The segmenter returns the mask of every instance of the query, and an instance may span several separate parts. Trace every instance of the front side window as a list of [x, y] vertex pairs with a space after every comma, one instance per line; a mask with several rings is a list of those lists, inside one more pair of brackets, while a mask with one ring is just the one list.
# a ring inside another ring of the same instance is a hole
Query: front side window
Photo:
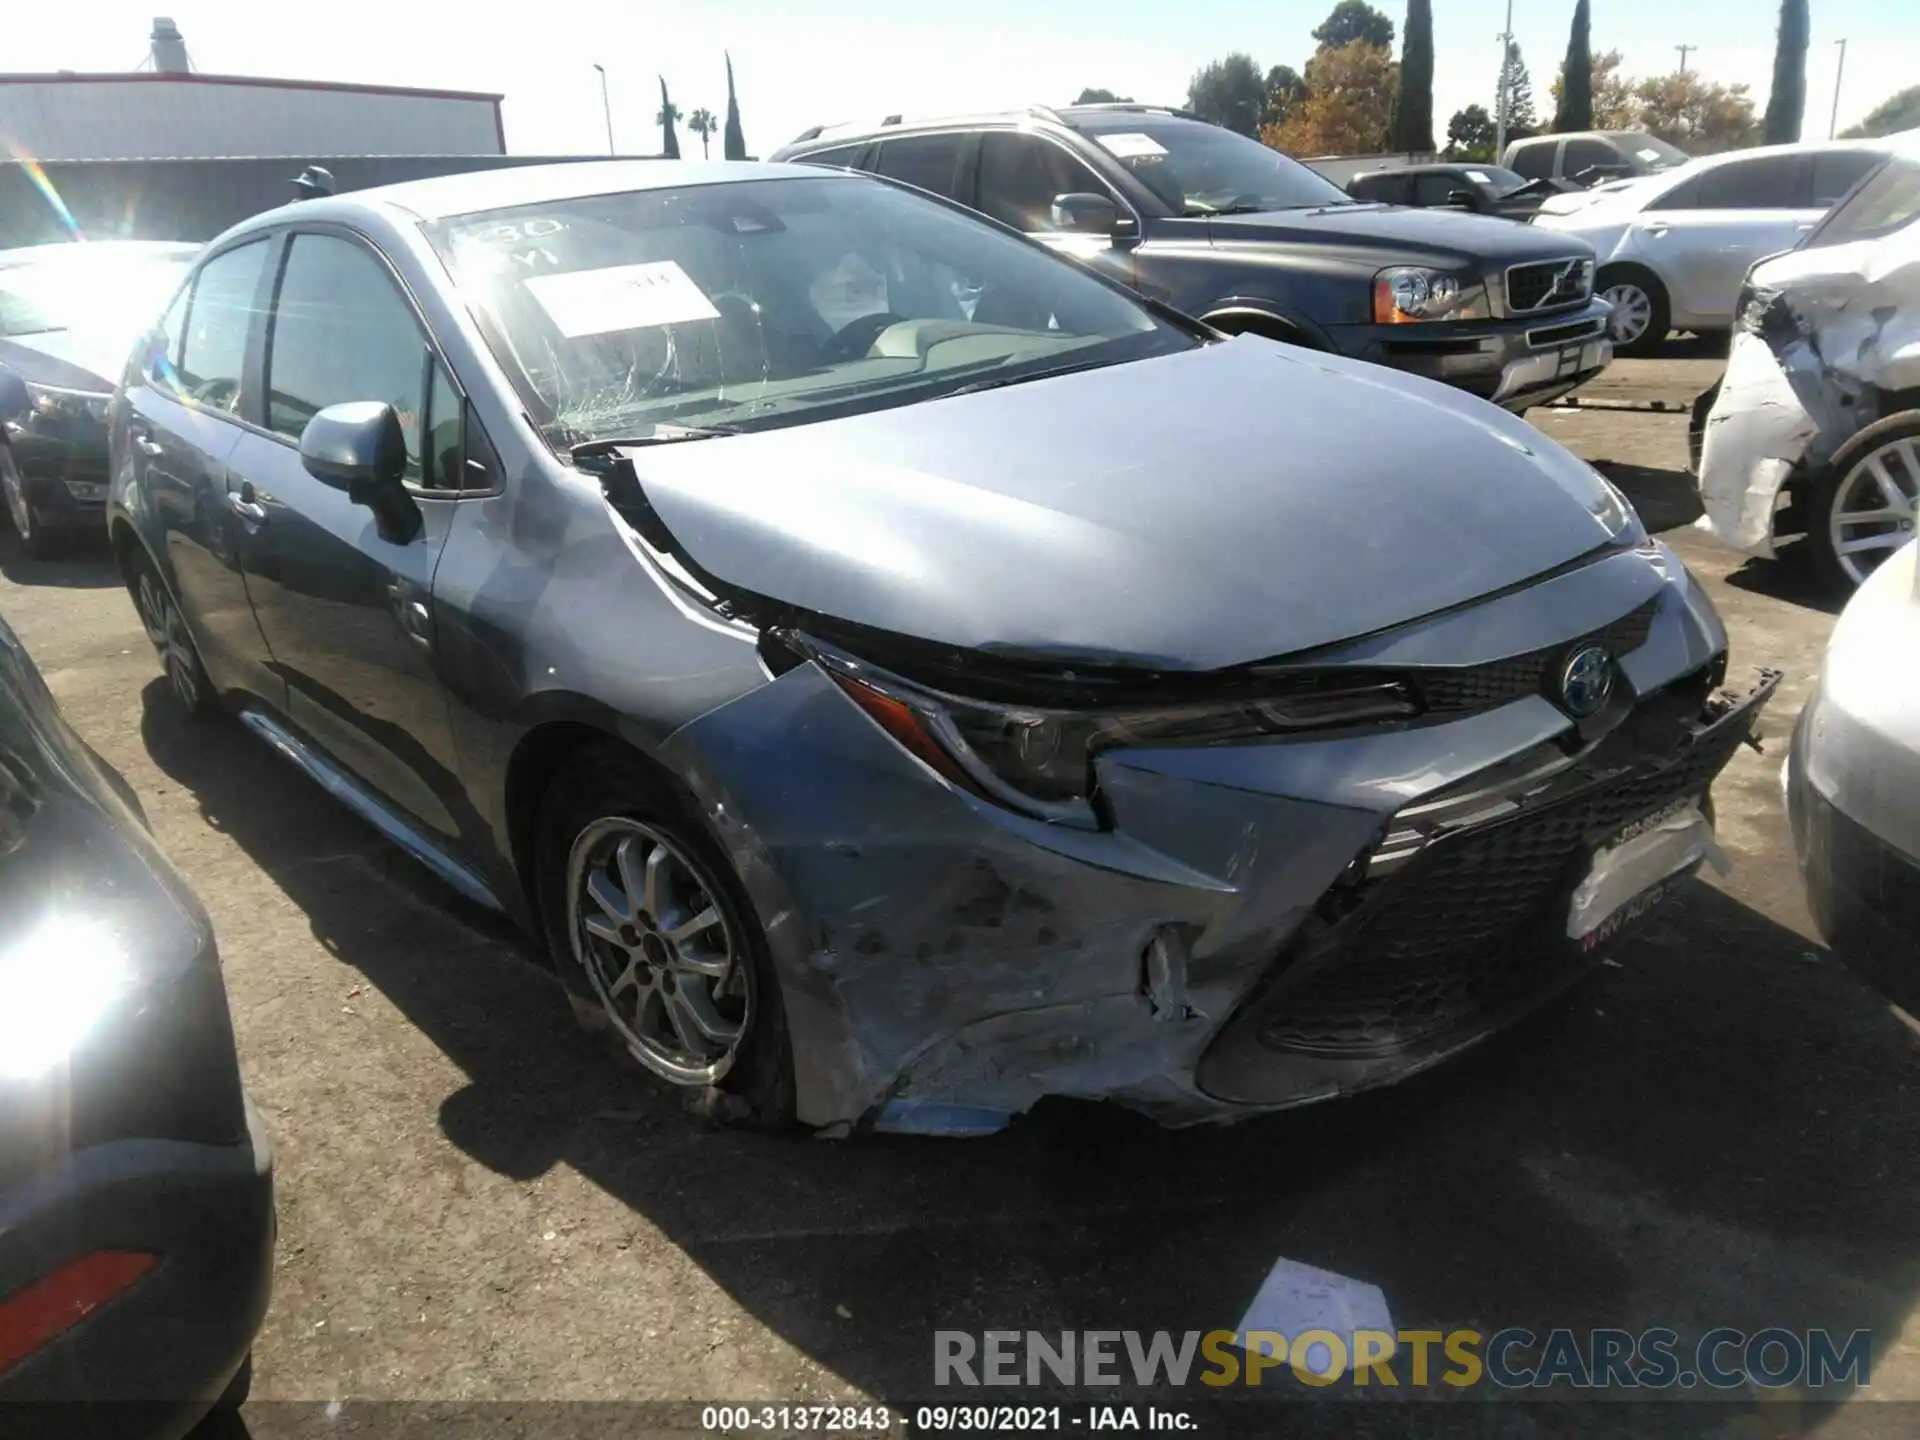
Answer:
[[1442, 207], [1454, 202], [1452, 198], [1456, 192], [1467, 192], [1469, 187], [1463, 178], [1449, 174], [1424, 174], [1414, 178], [1412, 204], [1423, 207]]
[[1554, 157], [1559, 142], [1523, 145], [1515, 152], [1510, 169], [1527, 179], [1543, 179], [1551, 176]]
[[1111, 194], [1109, 188], [1082, 162], [1057, 145], [1035, 136], [1005, 131], [985, 134], [980, 157], [978, 209], [997, 220], [1031, 234], [1056, 229], [1050, 216], [1055, 196], [1071, 193]]
[[827, 167], [854, 168], [866, 144], [862, 143], [818, 151], [796, 157], [796, 162]]
[[1808, 241], [1809, 248], [1883, 238], [1920, 219], [1920, 161], [1898, 156], [1890, 160], [1831, 213]]
[[928, 399], [970, 383], [1014, 381], [1055, 370], [1113, 363], [1189, 348], [1200, 342], [1073, 264], [926, 197], [861, 177], [824, 174], [795, 179], [744, 181], [567, 199], [438, 221], [426, 230], [467, 305], [485, 317], [495, 356], [555, 449], [597, 439], [646, 437], [664, 427], [766, 429]]
[[1579, 181], [1589, 181], [1617, 176], [1631, 168], [1619, 152], [1609, 143], [1598, 139], [1580, 138], [1568, 140], [1565, 144], [1562, 172], [1567, 178]]
[[377, 400], [394, 405], [407, 439], [408, 479], [420, 479], [420, 419], [427, 352], [424, 337], [411, 309], [382, 263], [363, 245], [333, 234], [302, 233], [294, 236], [277, 289], [268, 349], [267, 424], [270, 429], [296, 442], [312, 416], [332, 404]]
[[226, 251], [204, 263], [194, 282], [173, 390], [205, 407], [232, 412], [241, 410], [246, 352], [262, 276], [272, 248], [264, 238]]
[[901, 136], [882, 142], [874, 170], [881, 175], [946, 198], [958, 198], [961, 166], [966, 136], [957, 134]]
[[1346, 193], [1319, 174], [1263, 144], [1229, 130], [1202, 122], [1132, 114], [1106, 119], [1087, 133], [1176, 214], [1199, 215], [1312, 208], [1356, 203]]

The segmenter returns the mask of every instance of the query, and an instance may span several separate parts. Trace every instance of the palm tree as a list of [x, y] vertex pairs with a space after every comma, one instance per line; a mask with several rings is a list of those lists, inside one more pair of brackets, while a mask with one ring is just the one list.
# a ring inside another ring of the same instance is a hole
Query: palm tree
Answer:
[[703, 158], [710, 158], [709, 142], [712, 135], [720, 129], [720, 123], [715, 115], [707, 108], [699, 107], [686, 119], [689, 129], [700, 136], [703, 148]]

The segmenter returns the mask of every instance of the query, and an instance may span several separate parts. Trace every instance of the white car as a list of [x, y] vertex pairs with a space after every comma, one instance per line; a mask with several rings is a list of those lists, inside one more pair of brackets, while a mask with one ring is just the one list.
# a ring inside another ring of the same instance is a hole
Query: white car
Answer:
[[1895, 154], [1817, 227], [1801, 249], [1754, 266], [1741, 292], [1726, 374], [1696, 402], [1691, 448], [1704, 513], [1700, 524], [1724, 543], [1753, 555], [1772, 556], [1782, 541], [1804, 536], [1798, 547], [1835, 592], [1849, 593], [1914, 536], [1920, 517], [1920, 131], [1890, 139]]
[[1815, 924], [1834, 953], [1911, 1014], [1920, 1009], [1920, 836], [1920, 669], [1909, 662], [1920, 647], [1920, 548], [1910, 543], [1890, 557], [1852, 597], [1833, 632], [1822, 675], [1797, 724], [1782, 778], [1789, 822]]
[[1829, 209], [1887, 157], [1887, 141], [1844, 141], [1760, 148], [1700, 158], [1678, 167], [1544, 206], [1532, 224], [1577, 235], [1592, 244], [1601, 262], [1595, 289], [1614, 306], [1610, 329], [1618, 355], [1643, 354], [1657, 346], [1671, 329], [1716, 330], [1729, 327], [1743, 276], [1757, 259], [1791, 249], [1811, 232]]

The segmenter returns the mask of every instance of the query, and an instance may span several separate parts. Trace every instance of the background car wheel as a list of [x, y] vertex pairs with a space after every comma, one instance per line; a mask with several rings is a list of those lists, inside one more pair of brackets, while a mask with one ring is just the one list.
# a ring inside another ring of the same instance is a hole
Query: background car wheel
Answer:
[[540, 907], [549, 950], [584, 1024], [604, 1034], [617, 1050], [658, 1078], [700, 1096], [715, 1118], [762, 1128], [784, 1128], [793, 1118], [792, 1063], [781, 998], [756, 917], [722, 852], [686, 800], [636, 757], [611, 745], [583, 754], [556, 777], [543, 800], [535, 855]]
[[1670, 325], [1670, 308], [1664, 289], [1650, 273], [1632, 266], [1602, 271], [1595, 290], [1614, 307], [1608, 323], [1616, 354], [1624, 356], [1645, 356], [1665, 341]]
[[154, 565], [142, 554], [131, 563], [128, 578], [129, 588], [147, 638], [154, 647], [177, 700], [190, 715], [202, 719], [218, 710], [215, 692], [184, 619]]
[[36, 511], [26, 493], [25, 482], [8, 445], [0, 444], [0, 497], [4, 498], [6, 510], [26, 552], [36, 558], [49, 558], [58, 552], [61, 532]]
[[1920, 518], [1920, 412], [1910, 411], [1880, 420], [1852, 437], [1811, 487], [1806, 523], [1808, 551], [1824, 582], [1842, 597], [1849, 594], [1889, 556], [1914, 538]]

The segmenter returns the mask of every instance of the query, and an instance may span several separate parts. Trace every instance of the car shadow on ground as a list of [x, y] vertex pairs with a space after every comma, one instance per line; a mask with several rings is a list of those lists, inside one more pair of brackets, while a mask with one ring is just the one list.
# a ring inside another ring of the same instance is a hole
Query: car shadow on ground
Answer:
[[104, 536], [71, 535], [53, 558], [41, 559], [27, 554], [10, 525], [0, 523], [0, 574], [13, 583], [22, 586], [92, 589], [116, 587], [124, 583], [114, 565], [111, 551]]
[[1845, 599], [1837, 595], [1819, 578], [1809, 557], [1801, 552], [1802, 541], [1784, 545], [1778, 554], [1771, 559], [1755, 558], [1726, 576], [1727, 585], [1746, 592], [1762, 595], [1832, 615], [1838, 615], [1845, 605]]
[[[1224, 1127], [1169, 1131], [1109, 1106], [1049, 1103], [997, 1138], [962, 1142], [879, 1138], [836, 1144], [707, 1129], [660, 1087], [628, 1075], [575, 1029], [554, 981], [507, 928], [464, 905], [235, 726], [190, 724], [156, 680], [144, 693], [143, 735], [156, 763], [302, 908], [327, 949], [365, 976], [467, 1076], [440, 1106], [443, 1133], [474, 1161], [519, 1180], [568, 1164], [657, 1227], [777, 1335], [866, 1392], [888, 1399], [1034, 1399], [1027, 1393], [933, 1391], [935, 1330], [1232, 1330], [1270, 1267], [1282, 1256], [1380, 1285], [1399, 1329], [1671, 1327], [1690, 1345], [1709, 1327], [1869, 1330], [1888, 1351], [1920, 1292], [1920, 1237], [1911, 1226], [1911, 1197], [1920, 1187], [1920, 1051], [1902, 1023], [1817, 947], [1703, 882], [1689, 882], [1619, 956], [1561, 1003], [1463, 1059], [1391, 1090]], [[1784, 1404], [1555, 1406], [1551, 1434], [1694, 1434], [1738, 1419], [1748, 1433], [1810, 1433], [1831, 1417]], [[1388, 1433], [1482, 1430], [1452, 1405], [1396, 1415], [1344, 1405], [1291, 1409], [1289, 1424]], [[1503, 1434], [1546, 1433], [1522, 1412], [1476, 1406]], [[1271, 1379], [1258, 1398], [1354, 1399]], [[315, 862], [358, 846], [363, 865]], [[1144, 1398], [1126, 1389], [1057, 1400]], [[1436, 1381], [1425, 1394], [1464, 1398]]]
[[1683, 471], [1610, 460], [1594, 461], [1594, 467], [1620, 488], [1632, 503], [1649, 533], [1659, 534], [1693, 524], [1703, 512], [1696, 485], [1692, 477]]

